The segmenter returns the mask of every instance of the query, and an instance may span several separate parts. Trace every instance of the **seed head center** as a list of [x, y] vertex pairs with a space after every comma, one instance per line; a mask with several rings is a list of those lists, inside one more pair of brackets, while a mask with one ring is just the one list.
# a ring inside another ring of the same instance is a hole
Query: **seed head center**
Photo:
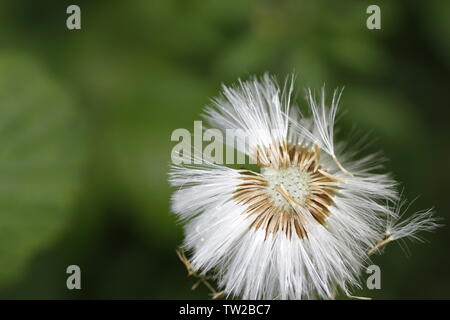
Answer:
[[311, 179], [310, 174], [295, 166], [289, 166], [291, 167], [280, 169], [266, 168], [262, 169], [262, 174], [268, 182], [267, 191], [273, 199], [275, 205], [279, 207], [283, 207], [288, 210], [291, 206], [291, 205], [287, 198], [290, 198], [300, 205], [304, 204], [307, 196], [310, 192], [310, 188], [309, 184]]

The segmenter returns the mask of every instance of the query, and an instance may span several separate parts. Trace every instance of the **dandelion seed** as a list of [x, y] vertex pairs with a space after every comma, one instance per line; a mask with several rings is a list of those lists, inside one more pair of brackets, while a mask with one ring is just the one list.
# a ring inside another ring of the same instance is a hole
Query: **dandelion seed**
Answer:
[[307, 93], [311, 118], [304, 116], [291, 102], [293, 79], [281, 90], [273, 79], [266, 75], [261, 79], [254, 78], [231, 88], [223, 87], [223, 96], [214, 100], [214, 105], [208, 108], [205, 116], [212, 126], [222, 130], [241, 129], [252, 137], [237, 144], [259, 167], [260, 171], [238, 170], [211, 163], [192, 166], [173, 165], [170, 174], [170, 183], [179, 188], [172, 197], [172, 209], [186, 223], [184, 249], [190, 250], [189, 271], [202, 275], [212, 275], [225, 295], [249, 299], [310, 299], [315, 298], [332, 299], [337, 288], [351, 297], [351, 287], [360, 287], [359, 276], [369, 260], [369, 255], [381, 247], [385, 239], [393, 240], [405, 237], [415, 237], [417, 231], [430, 231], [436, 227], [429, 211], [397, 223], [400, 214], [389, 205], [398, 200], [397, 183], [387, 174], [371, 173], [380, 166], [377, 156], [373, 155], [354, 160], [358, 152], [348, 150], [348, 145], [334, 142], [334, 122], [342, 91], [336, 91], [328, 108], [323, 89], [318, 103], [309, 90]]

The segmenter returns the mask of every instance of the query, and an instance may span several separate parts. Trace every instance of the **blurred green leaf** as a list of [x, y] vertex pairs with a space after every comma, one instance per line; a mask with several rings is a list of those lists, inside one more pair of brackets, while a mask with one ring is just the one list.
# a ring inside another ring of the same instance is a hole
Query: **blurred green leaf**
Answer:
[[29, 260], [59, 234], [70, 219], [70, 209], [77, 193], [83, 150], [83, 127], [73, 103], [69, 97], [31, 58], [15, 53], [0, 55], [0, 266], [0, 285], [8, 284], [20, 275]]

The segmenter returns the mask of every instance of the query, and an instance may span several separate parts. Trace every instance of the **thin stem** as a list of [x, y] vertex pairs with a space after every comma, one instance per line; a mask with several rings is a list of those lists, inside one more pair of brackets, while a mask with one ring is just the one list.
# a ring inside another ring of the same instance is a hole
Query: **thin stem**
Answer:
[[198, 285], [202, 283], [211, 291], [209, 295], [213, 298], [211, 299], [216, 299], [220, 297], [225, 292], [221, 291], [216, 291], [212, 285], [207, 281], [207, 276], [203, 275], [198, 275], [198, 271], [194, 270], [191, 264], [187, 258], [182, 248], [177, 248], [176, 252], [179, 258], [185, 266], [188, 272], [188, 276], [193, 276], [199, 279], [196, 281], [192, 287], [192, 290], [195, 290], [198, 286]]
[[340, 162], [338, 160], [335, 155], [332, 155], [332, 157], [335, 162], [342, 172], [343, 171], [346, 175], [350, 176], [353, 176], [353, 174], [344, 168]]
[[367, 297], [357, 296], [348, 295], [349, 298], [351, 298], [359, 300], [372, 300], [372, 298], [371, 297]]
[[377, 251], [378, 251], [382, 248], [381, 247], [394, 240], [389, 236], [383, 239], [379, 240], [375, 245], [374, 247], [369, 250], [368, 250], [367, 254], [370, 255], [371, 255]]

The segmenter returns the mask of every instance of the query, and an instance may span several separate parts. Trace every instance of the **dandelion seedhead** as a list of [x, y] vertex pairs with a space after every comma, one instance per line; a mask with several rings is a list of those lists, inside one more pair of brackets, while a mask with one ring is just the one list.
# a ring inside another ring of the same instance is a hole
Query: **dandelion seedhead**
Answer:
[[388, 174], [374, 173], [380, 169], [381, 158], [376, 154], [362, 157], [345, 142], [335, 142], [334, 125], [342, 90], [336, 90], [328, 107], [324, 88], [318, 100], [310, 89], [307, 94], [310, 116], [305, 115], [292, 103], [293, 79], [288, 80], [282, 89], [268, 74], [260, 78], [253, 78], [234, 87], [223, 87], [223, 95], [213, 100], [213, 105], [206, 109], [205, 116], [212, 126], [223, 131], [234, 129], [246, 133], [237, 136], [237, 145], [224, 141], [248, 156], [259, 169], [237, 169], [209, 162], [192, 165], [173, 165], [170, 172], [170, 183], [179, 189], [172, 196], [172, 209], [185, 224], [185, 240], [182, 247], [190, 253], [189, 260], [183, 253], [180, 257], [192, 275], [215, 280], [220, 289], [211, 293], [248, 299], [333, 299], [337, 289], [351, 297], [350, 288], [360, 286], [359, 276], [364, 267], [368, 265], [370, 255], [377, 252], [389, 242], [407, 237], [417, 239], [418, 231], [433, 231], [438, 225], [430, 210], [423, 211], [403, 220], [398, 203], [401, 197], [397, 190], [397, 182]]

